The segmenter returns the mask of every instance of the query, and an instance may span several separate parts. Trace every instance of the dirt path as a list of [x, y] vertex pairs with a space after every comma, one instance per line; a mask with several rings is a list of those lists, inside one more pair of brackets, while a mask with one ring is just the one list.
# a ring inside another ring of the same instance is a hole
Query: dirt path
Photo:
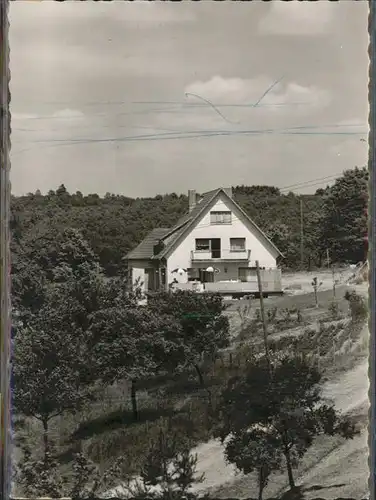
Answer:
[[[325, 436], [320, 436], [308, 452], [295, 475], [297, 485], [303, 485], [306, 500], [310, 500], [318, 497], [329, 500], [334, 497], [351, 498], [366, 498], [368, 494], [367, 489], [368, 475], [368, 456], [367, 429], [364, 429], [361, 435], [350, 441], [343, 442], [339, 437], [329, 438]], [[198, 446], [192, 451], [197, 454], [198, 462], [198, 474], [205, 473], [205, 481], [194, 488], [196, 492], [209, 492], [220, 498], [248, 498], [256, 495], [257, 487], [253, 475], [245, 476], [237, 473], [231, 465], [226, 464], [223, 452], [223, 448], [219, 441], [213, 440]], [[350, 412], [365, 416], [368, 411], [368, 359], [364, 359], [362, 362], [335, 380], [326, 383], [323, 387], [323, 395], [334, 403], [339, 411], [346, 413]], [[286, 474], [274, 474], [265, 492], [265, 498], [272, 497], [284, 491], [286, 485]]]
[[368, 359], [365, 359], [364, 361], [351, 370], [341, 376], [340, 379], [335, 381], [326, 383], [323, 388], [323, 396], [333, 400], [336, 407], [339, 411], [348, 413], [353, 411], [357, 408], [361, 408], [364, 404], [368, 402], [368, 392], [369, 388], [368, 377]]
[[[361, 435], [350, 441], [344, 442], [340, 437], [330, 438], [321, 435], [309, 450], [295, 475], [297, 484], [304, 484], [306, 500], [319, 497], [324, 498], [342, 497], [363, 498], [367, 497], [368, 462], [367, 432], [366, 428]], [[213, 440], [197, 446], [192, 452], [197, 454], [198, 462], [197, 466], [198, 474], [205, 474], [204, 482], [194, 488], [196, 492], [208, 492], [219, 498], [247, 498], [256, 496], [257, 488], [253, 475], [245, 476], [236, 472], [233, 466], [226, 464], [222, 446], [219, 441]], [[350, 370], [323, 386], [323, 395], [334, 403], [338, 410], [345, 412], [356, 412], [366, 416], [368, 409], [368, 359], [364, 359]], [[303, 293], [292, 296], [269, 298], [266, 302], [266, 308], [295, 306], [304, 309], [315, 302], [309, 279], [305, 278], [308, 284], [302, 287]], [[265, 492], [265, 498], [272, 497], [283, 491], [287, 485], [286, 474], [274, 474]], [[329, 303], [333, 298], [329, 274], [319, 293], [320, 304]], [[229, 314], [233, 333], [239, 329], [241, 321], [236, 309], [242, 303], [238, 302], [230, 307]], [[342, 297], [349, 288], [342, 284], [337, 287], [337, 296]], [[367, 296], [368, 287], [364, 285], [359, 287], [350, 287]]]
[[[323, 437], [311, 449], [302, 465], [304, 472], [301, 476], [297, 475], [297, 484], [302, 484], [313, 491], [307, 491], [307, 498], [332, 498], [335, 483], [335, 496], [361, 498], [366, 492], [368, 474], [368, 455], [367, 432], [365, 429], [361, 435], [350, 441], [345, 442]], [[198, 454], [198, 473], [205, 473], [205, 482], [196, 487], [196, 491], [209, 490], [223, 498], [230, 497], [244, 498], [256, 493], [254, 478], [250, 476], [237, 475], [233, 467], [226, 464], [223, 453], [223, 448], [219, 442], [211, 441], [197, 447], [193, 452]], [[363, 414], [367, 412], [368, 394], [368, 358], [347, 373], [338, 380], [326, 383], [323, 387], [323, 396], [333, 401], [338, 410], [345, 413], [358, 410]], [[286, 475], [276, 475], [271, 482], [266, 492], [268, 497], [281, 491], [286, 485]], [[326, 488], [318, 494], [316, 486], [320, 485]]]

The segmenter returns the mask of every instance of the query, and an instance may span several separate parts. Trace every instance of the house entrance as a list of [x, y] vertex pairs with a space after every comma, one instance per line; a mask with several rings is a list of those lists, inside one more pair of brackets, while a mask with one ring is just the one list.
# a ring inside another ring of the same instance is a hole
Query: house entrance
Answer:
[[165, 284], [165, 271], [163, 268], [161, 271], [157, 269], [153, 268], [146, 268], [145, 271], [145, 281], [144, 286], [145, 290], [149, 291], [150, 292], [156, 291], [160, 289], [161, 285], [164, 286]]
[[202, 283], [213, 283], [214, 281], [214, 274], [213, 272], [209, 272], [204, 269], [200, 269], [199, 272], [199, 281]]

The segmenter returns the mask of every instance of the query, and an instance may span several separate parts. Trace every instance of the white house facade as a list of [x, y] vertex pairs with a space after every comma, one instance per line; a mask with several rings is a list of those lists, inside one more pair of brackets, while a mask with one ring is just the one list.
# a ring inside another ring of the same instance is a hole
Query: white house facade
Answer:
[[160, 289], [168, 289], [172, 285], [177, 288], [192, 288], [201, 283], [206, 290], [248, 292], [256, 282], [256, 261], [267, 279], [266, 288], [273, 290], [279, 286], [280, 272], [277, 268], [277, 258], [282, 254], [232, 198], [232, 191], [228, 188], [220, 188], [198, 196], [194, 190], [189, 191], [189, 212], [172, 229], [156, 228], [138, 246], [126, 256], [127, 263], [132, 282], [142, 281], [144, 292]]

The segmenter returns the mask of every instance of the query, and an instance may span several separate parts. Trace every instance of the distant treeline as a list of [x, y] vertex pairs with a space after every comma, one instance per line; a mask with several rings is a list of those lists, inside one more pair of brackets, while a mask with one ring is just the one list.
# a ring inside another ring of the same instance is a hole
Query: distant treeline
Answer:
[[[367, 252], [367, 222], [368, 170], [364, 168], [355, 168], [345, 172], [332, 186], [318, 190], [313, 195], [298, 195], [294, 193], [281, 193], [278, 188], [269, 186], [233, 186], [233, 198], [267, 234], [285, 256], [280, 265], [293, 269], [301, 267], [301, 245], [303, 233], [303, 265], [306, 269], [320, 267], [327, 264], [328, 253], [332, 263], [358, 262], [365, 260]], [[19, 248], [39, 232], [40, 228], [50, 224], [57, 229], [74, 228], [79, 230], [98, 258], [107, 275], [112, 276], [120, 274], [124, 267], [123, 256], [140, 242], [150, 230], [156, 227], [171, 227], [188, 209], [188, 199], [186, 195], [173, 193], [147, 198], [132, 198], [120, 195], [106, 194], [103, 198], [96, 194], [69, 193], [65, 186], [61, 185], [56, 191], [51, 190], [44, 196], [39, 191], [23, 196], [11, 196], [11, 211], [12, 251], [17, 253]], [[300, 209], [303, 203], [303, 217]]]

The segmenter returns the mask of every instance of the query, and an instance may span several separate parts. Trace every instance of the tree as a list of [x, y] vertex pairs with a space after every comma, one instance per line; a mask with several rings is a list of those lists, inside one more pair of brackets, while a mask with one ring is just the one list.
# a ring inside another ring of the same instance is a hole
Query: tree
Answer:
[[117, 459], [105, 472], [101, 473], [96, 465], [82, 453], [75, 454], [72, 466], [72, 473], [63, 476], [56, 460], [51, 453], [41, 461], [28, 447], [24, 447], [22, 458], [16, 467], [15, 478], [17, 482], [17, 486], [22, 488], [24, 494], [28, 495], [28, 497], [41, 497], [60, 498], [68, 496], [77, 500], [94, 500], [98, 494], [99, 489], [120, 478], [121, 474], [120, 466], [123, 460], [122, 456]]
[[48, 435], [48, 427], [51, 419], [66, 412], [76, 412], [92, 395], [91, 385], [94, 381], [91, 365], [92, 358], [87, 341], [87, 330], [91, 315], [98, 306], [101, 288], [101, 276], [91, 272], [91, 268], [87, 269], [87, 264], [82, 264], [73, 269], [66, 265], [60, 265], [51, 270], [52, 281], [47, 280], [38, 288], [39, 296], [44, 300], [39, 300], [38, 309], [22, 309], [13, 328], [14, 338], [14, 363], [13, 368], [15, 409], [24, 415], [33, 417], [41, 421], [43, 428], [44, 449], [46, 454], [49, 448]]
[[265, 428], [256, 426], [248, 430], [242, 431], [231, 436], [226, 444], [225, 451], [225, 455], [228, 462], [233, 464], [246, 475], [255, 471], [257, 472], [257, 479], [259, 488], [258, 499], [262, 500], [263, 489], [267, 486], [269, 477], [272, 472], [281, 468], [282, 464], [282, 454], [278, 434], [271, 428]]
[[204, 387], [204, 380], [201, 368], [201, 362], [205, 356], [213, 358], [219, 349], [228, 347], [230, 338], [228, 317], [223, 314], [225, 309], [222, 297], [218, 294], [197, 294], [193, 292], [178, 290], [174, 292], [161, 292], [150, 298], [148, 304], [148, 309], [157, 312], [171, 316], [180, 324], [180, 328], [177, 332], [173, 340], [181, 345], [181, 349], [175, 351], [180, 354], [184, 354], [184, 358], [177, 361], [176, 365], [193, 366], [197, 373], [200, 384]]
[[[47, 195], [36, 194], [11, 198], [12, 229], [12, 240], [19, 238], [25, 249], [30, 248], [30, 236], [37, 237], [43, 226], [53, 228], [52, 233], [74, 228], [80, 232], [94, 252], [107, 276], [117, 276], [125, 264], [122, 259], [126, 253], [139, 243], [153, 227], [173, 227], [178, 220], [187, 210], [187, 197], [183, 195], [177, 196], [173, 194], [146, 198], [133, 199], [123, 196], [115, 195], [100, 197], [94, 194], [85, 196], [79, 192], [69, 194], [63, 185], [54, 190], [50, 190]], [[352, 260], [363, 260], [354, 254], [354, 249], [367, 246], [365, 241], [352, 247], [351, 239], [359, 240], [359, 227], [363, 227], [364, 233], [360, 234], [361, 239], [366, 233], [366, 214], [351, 204], [351, 199], [358, 200], [364, 206], [359, 193], [367, 194], [367, 180], [360, 188], [349, 177], [360, 178], [364, 169], [353, 169], [338, 179], [341, 193], [340, 198], [348, 198], [344, 212], [349, 220], [341, 230], [344, 221], [337, 221], [342, 215], [342, 206], [337, 197], [334, 186], [318, 191], [313, 195], [297, 196], [293, 193], [283, 194], [277, 188], [270, 186], [238, 186], [233, 189], [233, 197], [245, 211], [271, 238], [284, 255], [283, 264], [293, 269], [299, 259], [300, 233], [300, 221], [299, 198], [304, 201], [304, 236], [306, 263], [320, 265], [330, 242], [334, 260], [348, 259], [344, 254], [345, 247]], [[343, 249], [333, 244], [342, 236], [350, 238]], [[323, 231], [319, 232], [321, 221], [325, 221]]]
[[76, 412], [91, 397], [90, 382], [85, 364], [87, 357], [85, 345], [82, 341], [82, 334], [75, 324], [70, 322], [71, 314], [79, 305], [71, 297], [64, 297], [64, 301], [56, 301], [55, 290], [51, 290], [50, 297], [38, 313], [29, 318], [27, 325], [21, 324], [14, 328], [14, 352], [13, 357], [14, 405], [16, 412], [35, 418], [41, 422], [43, 427], [43, 440], [45, 457], [49, 451], [49, 423], [51, 419], [66, 412]]
[[55, 268], [63, 265], [68, 266], [74, 273], [78, 271], [83, 264], [94, 266], [98, 266], [98, 260], [90, 246], [77, 229], [61, 227], [59, 220], [54, 220], [47, 223], [42, 222], [31, 231], [24, 235], [22, 243], [23, 252], [22, 256], [24, 261], [32, 262], [38, 267], [48, 280], [53, 281]]
[[332, 187], [330, 187], [324, 197], [323, 212], [321, 222], [321, 245], [325, 245], [330, 250], [332, 262], [342, 262], [346, 261], [355, 262], [365, 261], [367, 256], [367, 233], [368, 171], [366, 167], [360, 168], [345, 171], [342, 177], [338, 178]]
[[[351, 439], [356, 433], [355, 427], [350, 420], [340, 416], [333, 406], [324, 404], [322, 399], [320, 386], [321, 374], [316, 368], [311, 366], [302, 356], [298, 357], [283, 356], [281, 360], [275, 360], [271, 372], [265, 357], [260, 358], [250, 365], [245, 376], [231, 379], [222, 394], [219, 406], [219, 425], [213, 431], [223, 441], [229, 436], [243, 436], [244, 432], [256, 425], [269, 429], [276, 437], [279, 448], [285, 459], [290, 489], [295, 488], [293, 469], [312, 444], [316, 436], [323, 433], [330, 435], [338, 434]], [[243, 446], [236, 452], [241, 456], [247, 448]]]
[[61, 498], [65, 482], [58, 470], [58, 463], [53, 457], [50, 452], [45, 453], [43, 459], [33, 457], [31, 451], [28, 447], [24, 447], [22, 457], [19, 463], [16, 465], [15, 478], [17, 482], [17, 486], [22, 488], [23, 492], [29, 497], [47, 496], [51, 498]]
[[89, 344], [92, 355], [92, 367], [96, 367], [97, 376], [105, 383], [111, 384], [117, 380], [128, 379], [131, 383], [131, 398], [134, 421], [139, 418], [136, 394], [138, 381], [151, 377], [170, 367], [176, 357], [180, 358], [184, 355], [177, 353], [184, 349], [174, 341], [175, 335], [179, 335], [179, 325], [174, 318], [165, 314], [151, 311], [144, 307], [125, 301], [119, 302], [99, 310], [92, 315], [89, 337]]
[[[158, 435], [151, 442], [140, 474], [142, 483], [141, 488], [148, 497], [161, 498], [168, 500], [178, 500], [191, 497], [189, 490], [195, 484], [202, 482], [204, 479], [204, 475], [197, 475], [197, 456], [191, 453], [191, 445], [188, 440], [169, 426], [162, 422]], [[153, 487], [159, 487], [159, 491], [151, 492]]]

